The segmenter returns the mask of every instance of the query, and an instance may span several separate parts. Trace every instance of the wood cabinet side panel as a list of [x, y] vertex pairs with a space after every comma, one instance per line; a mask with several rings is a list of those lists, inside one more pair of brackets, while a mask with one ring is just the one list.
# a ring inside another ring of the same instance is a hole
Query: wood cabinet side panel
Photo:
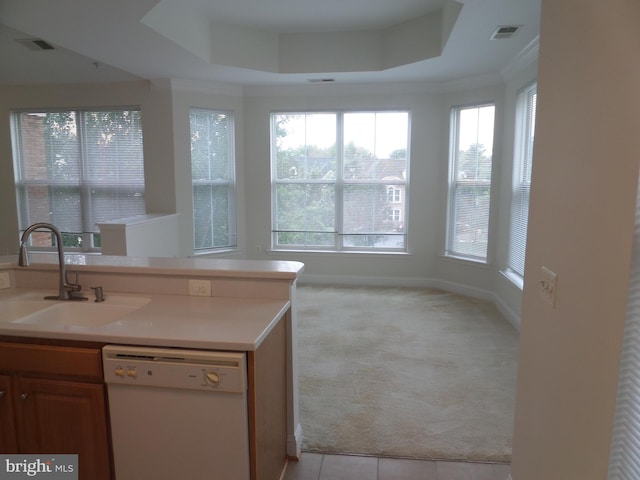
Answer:
[[287, 460], [286, 447], [287, 437], [286, 428], [287, 424], [286, 395], [286, 322], [282, 318], [257, 350], [248, 353], [250, 446], [252, 480], [279, 480]]

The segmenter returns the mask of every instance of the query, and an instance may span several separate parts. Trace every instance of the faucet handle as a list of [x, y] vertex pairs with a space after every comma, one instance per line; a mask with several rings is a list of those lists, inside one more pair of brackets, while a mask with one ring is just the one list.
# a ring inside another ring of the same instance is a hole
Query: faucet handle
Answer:
[[94, 289], [95, 298], [95, 302], [104, 302], [105, 300], [103, 291], [103, 287], [99, 286], [97, 287], [90, 287], [93, 291]]
[[69, 291], [73, 292], [77, 292], [81, 291], [81, 286], [79, 283], [79, 274], [78, 272], [74, 272], [75, 277], [75, 281], [72, 283], [69, 282], [68, 277], [68, 271], [66, 271], [65, 274], [65, 286], [68, 290]]

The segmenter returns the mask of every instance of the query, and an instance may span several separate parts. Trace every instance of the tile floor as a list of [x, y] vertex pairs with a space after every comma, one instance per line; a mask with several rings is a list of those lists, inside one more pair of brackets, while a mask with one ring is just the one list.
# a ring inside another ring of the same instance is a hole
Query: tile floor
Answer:
[[289, 461], [283, 480], [510, 480], [510, 465], [498, 464], [457, 462], [383, 458], [359, 456], [334, 455], [304, 452], [299, 461]]

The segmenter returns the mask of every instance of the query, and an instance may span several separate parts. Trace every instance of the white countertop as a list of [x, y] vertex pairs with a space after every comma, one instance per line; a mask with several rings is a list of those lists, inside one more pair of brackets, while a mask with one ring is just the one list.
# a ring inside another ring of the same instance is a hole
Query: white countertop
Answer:
[[[218, 350], [251, 351], [256, 349], [291, 305], [288, 300], [180, 296], [176, 295], [130, 295], [118, 293], [117, 297], [148, 298], [149, 302], [140, 308], [112, 322], [99, 326], [88, 326], [41, 324], [36, 325], [13, 322], [0, 322], [0, 335], [24, 337], [88, 341], [127, 345], [161, 346]], [[27, 295], [31, 298], [54, 294], [56, 291], [13, 288], [0, 291], [0, 310], [3, 302]], [[94, 306], [109, 305], [109, 294], [105, 302]], [[50, 301], [54, 303], [70, 303]]]
[[[216, 259], [197, 257], [178, 258], [142, 257], [72, 254], [66, 253], [65, 258], [65, 264], [78, 271], [89, 271], [93, 270], [112, 273], [138, 273], [142, 271], [156, 275], [204, 275], [214, 277], [256, 278], [263, 279], [295, 279], [303, 271], [304, 263], [293, 261]], [[30, 265], [37, 268], [58, 269], [57, 253], [33, 253], [29, 252]], [[12, 268], [17, 266], [17, 256], [5, 256], [0, 258], [0, 268]]]

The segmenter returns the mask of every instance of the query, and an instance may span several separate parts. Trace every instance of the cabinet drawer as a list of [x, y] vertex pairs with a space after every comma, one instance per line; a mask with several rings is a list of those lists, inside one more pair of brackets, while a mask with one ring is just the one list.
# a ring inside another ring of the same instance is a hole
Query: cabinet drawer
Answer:
[[0, 370], [17, 372], [27, 374], [35, 374], [56, 377], [72, 377], [102, 381], [102, 366], [100, 349], [94, 348], [86, 348], [0, 342]]

